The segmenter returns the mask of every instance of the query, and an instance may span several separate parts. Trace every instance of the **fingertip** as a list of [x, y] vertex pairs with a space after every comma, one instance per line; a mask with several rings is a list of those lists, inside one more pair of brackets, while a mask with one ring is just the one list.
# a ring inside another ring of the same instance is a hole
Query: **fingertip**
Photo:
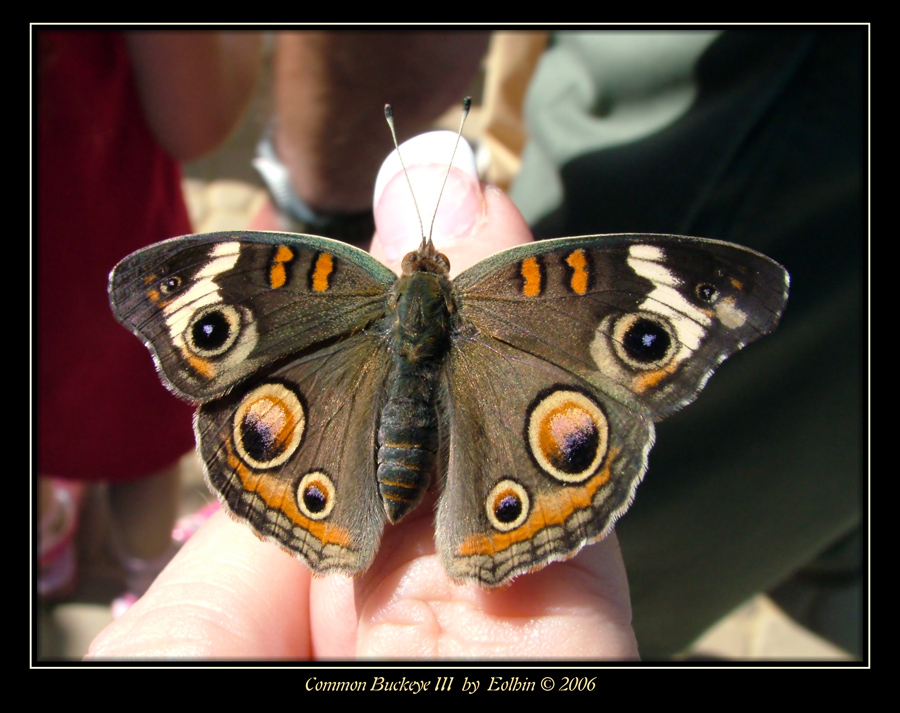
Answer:
[[502, 250], [533, 241], [533, 236], [525, 220], [511, 199], [499, 188], [491, 184], [483, 184], [483, 201], [484, 207], [483, 218], [465, 238], [445, 247], [437, 246], [448, 255], [451, 262], [451, 277], [456, 275], [485, 258]]
[[406, 254], [418, 247], [424, 236], [432, 237], [437, 245], [468, 234], [483, 212], [481, 189], [475, 166], [474, 155], [469, 144], [451, 131], [427, 132], [405, 142], [384, 161], [377, 177], [373, 201], [377, 231], [373, 247], [374, 254], [396, 269]]
[[[431, 132], [403, 144], [400, 148], [408, 169], [405, 176], [395, 151], [384, 163], [377, 182], [374, 200], [376, 231], [371, 253], [397, 271], [404, 256], [418, 247], [424, 235], [432, 238], [436, 248], [447, 255], [451, 263], [451, 274], [455, 274], [496, 251], [530, 241], [531, 234], [523, 218], [508, 197], [497, 188], [479, 181], [471, 148], [464, 140], [459, 142], [451, 169], [447, 172], [447, 164], [457, 138], [452, 132]], [[433, 206], [440, 198], [436, 214]], [[414, 202], [410, 184], [417, 197]]]

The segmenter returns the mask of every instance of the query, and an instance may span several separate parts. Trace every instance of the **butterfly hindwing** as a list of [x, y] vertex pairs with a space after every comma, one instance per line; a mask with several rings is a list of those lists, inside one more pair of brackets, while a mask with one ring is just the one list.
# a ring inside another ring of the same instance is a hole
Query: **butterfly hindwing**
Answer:
[[188, 399], [199, 403], [223, 395], [235, 384], [278, 360], [333, 338], [352, 333], [384, 314], [394, 274], [362, 250], [323, 238], [282, 233], [236, 232], [182, 237], [156, 244], [132, 254], [118, 265], [110, 276], [110, 300], [117, 318], [147, 344], [168, 387]]
[[450, 576], [475, 581], [494, 587], [517, 575], [575, 554], [584, 544], [602, 539], [629, 505], [644, 471], [654, 432], [652, 420], [601, 394], [591, 384], [544, 360], [471, 330], [468, 336], [461, 335], [447, 362], [449, 455], [446, 479], [437, 517], [436, 538]]
[[263, 378], [254, 378], [230, 395], [199, 407], [194, 428], [208, 481], [232, 516], [250, 525], [258, 534], [304, 560], [313, 571], [357, 573], [367, 568], [376, 552], [384, 524], [384, 515], [375, 480], [375, 439], [377, 412], [375, 405], [390, 363], [384, 338], [365, 332], [314, 352], [269, 373]]

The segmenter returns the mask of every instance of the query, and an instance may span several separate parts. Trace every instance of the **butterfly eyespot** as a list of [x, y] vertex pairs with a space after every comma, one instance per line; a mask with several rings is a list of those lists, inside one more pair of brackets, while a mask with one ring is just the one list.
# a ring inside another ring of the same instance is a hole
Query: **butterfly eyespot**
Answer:
[[194, 316], [188, 328], [185, 341], [193, 353], [205, 358], [215, 357], [224, 354], [232, 347], [240, 334], [241, 324], [241, 316], [237, 309], [232, 306], [224, 304], [217, 304], [198, 311]]
[[592, 476], [602, 464], [608, 449], [609, 427], [606, 416], [598, 404], [586, 394], [567, 387], [556, 387], [542, 393], [530, 406], [526, 423], [526, 441], [530, 454], [539, 468], [554, 479], [567, 483], [580, 483]]
[[716, 298], [718, 294], [718, 290], [714, 285], [707, 283], [699, 283], [695, 289], [695, 293], [699, 300], [706, 303], [712, 303]]
[[170, 276], [160, 281], [159, 286], [159, 292], [164, 295], [170, 295], [177, 291], [182, 286], [182, 279], [177, 276]]
[[620, 359], [633, 368], [643, 370], [660, 368], [669, 363], [674, 355], [676, 344], [671, 327], [661, 318], [644, 314], [626, 314], [615, 322], [612, 331], [612, 340], [616, 353]]
[[275, 468], [286, 462], [298, 448], [305, 432], [306, 410], [299, 395], [281, 383], [267, 383], [259, 386], [246, 395], [235, 412], [233, 423], [233, 437], [237, 453], [243, 461], [253, 468], [260, 470]]
[[298, 483], [295, 492], [297, 506], [303, 515], [313, 520], [321, 520], [327, 518], [333, 510], [336, 501], [334, 483], [324, 472], [315, 471], [305, 475]]
[[490, 492], [485, 503], [488, 518], [492, 526], [499, 531], [508, 532], [517, 528], [524, 523], [530, 513], [530, 499], [526, 490], [517, 482], [508, 479], [500, 482]]

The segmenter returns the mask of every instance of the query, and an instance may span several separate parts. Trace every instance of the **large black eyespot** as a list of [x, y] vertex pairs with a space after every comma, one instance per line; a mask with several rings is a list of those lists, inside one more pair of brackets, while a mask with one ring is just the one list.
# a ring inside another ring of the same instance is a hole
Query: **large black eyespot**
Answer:
[[227, 341], [231, 331], [229, 322], [222, 312], [210, 312], [192, 325], [192, 331], [193, 343], [204, 351], [213, 351], [219, 349]]
[[621, 315], [612, 326], [611, 340], [617, 356], [630, 367], [643, 371], [661, 368], [667, 365], [675, 355], [677, 344], [674, 337], [674, 329], [664, 317], [646, 312]]
[[659, 323], [646, 319], [637, 319], [623, 334], [622, 343], [623, 347], [631, 358], [636, 361], [646, 363], [654, 363], [663, 358], [669, 350], [671, 345], [671, 338], [669, 334]]
[[239, 334], [241, 325], [240, 313], [233, 306], [222, 304], [216, 304], [198, 312], [194, 317], [188, 329], [189, 333], [186, 341], [193, 352], [201, 357], [213, 357], [224, 353], [233, 345]]

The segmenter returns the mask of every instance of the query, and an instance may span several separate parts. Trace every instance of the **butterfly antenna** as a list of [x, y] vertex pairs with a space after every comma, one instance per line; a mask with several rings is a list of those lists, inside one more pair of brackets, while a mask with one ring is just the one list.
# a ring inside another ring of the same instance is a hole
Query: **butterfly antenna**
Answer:
[[393, 107], [389, 104], [385, 104], [384, 110], [385, 118], [389, 126], [397, 154], [399, 160], [411, 194], [420, 226], [420, 233], [422, 237], [422, 247], [424, 248], [426, 241], [421, 214], [409, 176], [401, 155], [395, 130], [393, 115]]
[[459, 128], [457, 134], [457, 136], [445, 176], [437, 199], [428, 234], [428, 241], [431, 242], [434, 224], [436, 220], [436, 217], [442, 194], [447, 182], [449, 175], [462, 134], [463, 128], [471, 107], [471, 96], [466, 96], [463, 101], [463, 110]]

